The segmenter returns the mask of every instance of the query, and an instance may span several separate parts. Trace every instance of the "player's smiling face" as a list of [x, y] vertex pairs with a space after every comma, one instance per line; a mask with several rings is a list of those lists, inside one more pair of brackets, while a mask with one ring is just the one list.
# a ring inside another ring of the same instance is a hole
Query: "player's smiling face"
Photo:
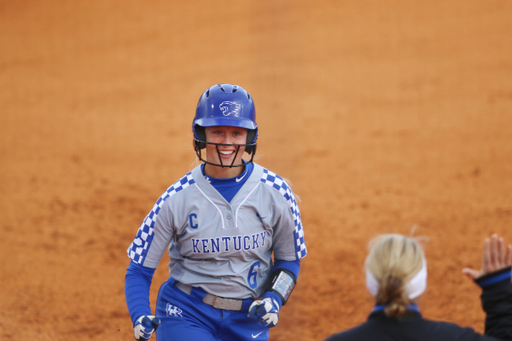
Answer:
[[[207, 161], [213, 163], [226, 166], [234, 165], [238, 165], [242, 163], [242, 157], [245, 150], [244, 146], [239, 147], [236, 145], [242, 145], [246, 144], [247, 134], [247, 129], [238, 127], [224, 126], [218, 126], [214, 127], [205, 127], [206, 141], [210, 143], [224, 144], [220, 145], [206, 144], [206, 157]], [[216, 177], [232, 177], [236, 176], [242, 172], [243, 167], [229, 168], [214, 167], [212, 168], [221, 168], [223, 173], [226, 173], [226, 176], [216, 176], [212, 173], [211, 176]], [[234, 175], [230, 176], [232, 172]]]

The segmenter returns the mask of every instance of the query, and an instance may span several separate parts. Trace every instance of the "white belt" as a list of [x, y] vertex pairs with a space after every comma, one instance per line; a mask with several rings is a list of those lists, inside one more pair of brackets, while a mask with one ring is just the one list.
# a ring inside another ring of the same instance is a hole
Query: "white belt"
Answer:
[[[241, 311], [243, 304], [243, 300], [237, 299], [224, 298], [207, 293], [203, 298], [203, 302], [217, 309], [236, 311]], [[193, 287], [189, 285], [176, 281], [175, 286], [185, 293], [189, 295], [191, 294]]]

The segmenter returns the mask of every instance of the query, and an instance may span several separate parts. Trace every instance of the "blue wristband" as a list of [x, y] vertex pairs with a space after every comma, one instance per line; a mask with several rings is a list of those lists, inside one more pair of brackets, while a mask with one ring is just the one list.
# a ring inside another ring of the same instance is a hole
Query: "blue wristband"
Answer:
[[507, 268], [484, 276], [480, 279], [476, 281], [479, 286], [483, 288], [497, 283], [506, 280], [510, 281], [512, 275], [512, 271], [510, 267]]

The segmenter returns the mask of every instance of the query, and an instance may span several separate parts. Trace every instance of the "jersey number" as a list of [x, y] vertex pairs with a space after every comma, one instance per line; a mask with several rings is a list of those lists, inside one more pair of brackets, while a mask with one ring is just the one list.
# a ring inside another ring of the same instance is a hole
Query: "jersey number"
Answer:
[[257, 270], [255, 270], [256, 266], [258, 268], [260, 268], [260, 262], [258, 261], [253, 264], [252, 265], [249, 271], [248, 277], [248, 281], [249, 285], [252, 289], [256, 288], [257, 284]]

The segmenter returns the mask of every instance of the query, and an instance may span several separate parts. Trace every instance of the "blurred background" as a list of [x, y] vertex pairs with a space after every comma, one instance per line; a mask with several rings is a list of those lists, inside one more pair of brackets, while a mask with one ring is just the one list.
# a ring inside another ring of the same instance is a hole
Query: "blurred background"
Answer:
[[[365, 288], [362, 267], [370, 238], [389, 232], [409, 234], [416, 225], [416, 234], [428, 237], [429, 281], [419, 305], [425, 318], [445, 320], [484, 331], [478, 288], [459, 273], [464, 266], [479, 268], [481, 241], [495, 231], [512, 243], [512, 4], [509, 0], [359, 1], [190, 1], [15, 1], [0, 0], [0, 238], [0, 337], [24, 340], [132, 340], [133, 330], [124, 299], [124, 274], [129, 261], [125, 253], [144, 217], [164, 190], [196, 164], [192, 143], [191, 125], [197, 101], [204, 90], [216, 83], [236, 83], [250, 92], [255, 101], [260, 134], [256, 162], [290, 180], [298, 196], [309, 255], [303, 260], [298, 284], [269, 340], [318, 340], [365, 321], [373, 303]], [[151, 301], [155, 304], [157, 289], [168, 276], [165, 254], [152, 282]]]

